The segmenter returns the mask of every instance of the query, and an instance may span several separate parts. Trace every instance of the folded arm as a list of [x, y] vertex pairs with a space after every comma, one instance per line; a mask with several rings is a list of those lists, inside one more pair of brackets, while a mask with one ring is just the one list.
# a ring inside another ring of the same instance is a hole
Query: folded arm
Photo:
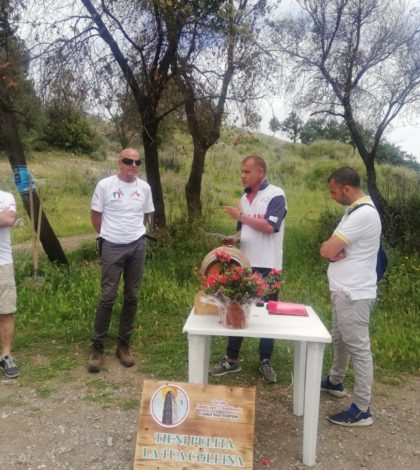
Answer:
[[8, 209], [4, 209], [6, 210], [0, 211], [0, 227], [9, 227], [13, 226], [17, 218], [17, 214], [14, 210]]
[[347, 243], [336, 235], [332, 235], [329, 239], [323, 242], [320, 248], [320, 255], [332, 261], [337, 261], [345, 257], [345, 253], [344, 251], [347, 246]]

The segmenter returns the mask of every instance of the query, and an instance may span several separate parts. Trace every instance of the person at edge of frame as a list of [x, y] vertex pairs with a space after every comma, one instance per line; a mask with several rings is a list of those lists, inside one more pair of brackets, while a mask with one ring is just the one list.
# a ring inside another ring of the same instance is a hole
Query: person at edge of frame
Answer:
[[332, 173], [327, 180], [330, 197], [338, 203], [347, 207], [341, 220], [329, 239], [323, 242], [320, 248], [320, 255], [330, 261], [327, 274], [332, 305], [332, 324], [333, 362], [328, 376], [322, 380], [321, 389], [339, 398], [346, 397], [343, 383], [349, 360], [352, 360], [354, 375], [354, 387], [352, 403], [348, 409], [332, 415], [327, 419], [335, 424], [345, 426], [370, 426], [373, 422], [370, 406], [373, 377], [373, 366], [369, 330], [370, 315], [376, 298], [377, 284], [376, 265], [381, 233], [381, 223], [379, 215], [371, 198], [364, 193], [360, 185], [360, 178], [357, 172], [349, 167], [341, 167]]
[[16, 209], [16, 203], [14, 197], [11, 193], [0, 190], [0, 339], [1, 345], [0, 370], [3, 371], [5, 378], [9, 379], [18, 378], [20, 371], [11, 354], [12, 344], [15, 327], [15, 319], [14, 314], [17, 310], [16, 305], [17, 297], [11, 243], [10, 228], [15, 224], [17, 216]]

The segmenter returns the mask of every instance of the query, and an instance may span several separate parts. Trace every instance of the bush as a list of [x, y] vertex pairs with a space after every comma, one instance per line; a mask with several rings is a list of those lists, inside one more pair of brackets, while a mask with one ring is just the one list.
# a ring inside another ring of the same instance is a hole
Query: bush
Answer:
[[87, 154], [91, 155], [95, 150], [94, 137], [94, 133], [86, 116], [82, 113], [76, 110], [69, 108], [62, 108], [55, 106], [51, 106], [47, 112], [47, 121], [44, 128], [45, 140], [51, 147], [59, 148], [67, 151], [71, 151], [77, 154]]
[[311, 171], [307, 171], [304, 179], [308, 189], [313, 191], [317, 189], [323, 190], [326, 186], [327, 180], [331, 173], [337, 169], [337, 163], [328, 163], [326, 164], [320, 164], [314, 167], [313, 167]]
[[339, 142], [335, 142], [326, 140], [317, 140], [309, 145], [299, 147], [300, 152], [303, 159], [309, 159], [316, 158], [327, 157], [332, 160], [337, 160], [344, 159], [349, 157], [353, 154], [353, 150], [351, 146], [347, 144]]
[[183, 162], [183, 147], [176, 145], [167, 150], [161, 152], [160, 157], [160, 167], [174, 172], [174, 173], [178, 173], [181, 171]]
[[326, 209], [321, 212], [318, 220], [314, 223], [313, 236], [313, 243], [319, 248], [322, 242], [326, 240], [331, 236], [338, 224], [342, 217], [342, 213], [338, 214], [327, 209]]
[[385, 209], [385, 213], [383, 225], [383, 230], [386, 239], [391, 246], [398, 248], [404, 253], [420, 253], [420, 196], [416, 194], [404, 200], [399, 200], [389, 203]]

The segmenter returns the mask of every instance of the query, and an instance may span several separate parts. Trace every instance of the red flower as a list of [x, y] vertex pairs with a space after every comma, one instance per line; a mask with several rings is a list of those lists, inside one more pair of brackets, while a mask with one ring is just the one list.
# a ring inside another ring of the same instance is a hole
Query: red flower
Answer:
[[227, 252], [222, 249], [218, 249], [215, 251], [215, 255], [218, 260], [223, 263], [228, 263], [231, 261], [231, 257]]
[[217, 281], [217, 277], [214, 275], [210, 275], [205, 281], [205, 286], [209, 287], [215, 285]]
[[222, 274], [218, 276], [218, 281], [222, 284], [226, 284], [228, 281], [228, 277], [224, 274]]

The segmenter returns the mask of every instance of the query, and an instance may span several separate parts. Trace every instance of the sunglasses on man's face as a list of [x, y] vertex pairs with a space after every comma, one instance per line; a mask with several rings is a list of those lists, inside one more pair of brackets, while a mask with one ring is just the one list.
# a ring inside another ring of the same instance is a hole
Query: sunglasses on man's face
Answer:
[[123, 158], [122, 157], [121, 162], [126, 165], [131, 166], [132, 166], [134, 162], [136, 166], [140, 166], [141, 162], [140, 160], [136, 160], [129, 158]]

